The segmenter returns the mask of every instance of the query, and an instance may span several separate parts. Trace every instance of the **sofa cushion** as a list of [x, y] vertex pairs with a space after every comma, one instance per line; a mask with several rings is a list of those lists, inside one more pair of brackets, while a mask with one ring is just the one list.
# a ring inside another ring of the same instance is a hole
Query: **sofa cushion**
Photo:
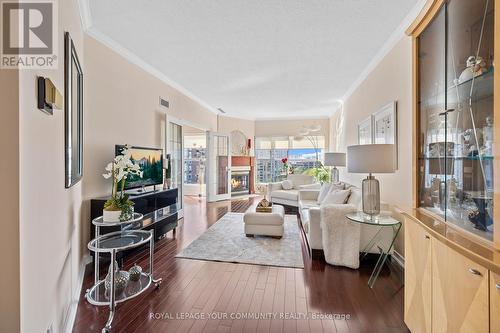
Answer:
[[355, 187], [351, 187], [350, 189], [350, 193], [349, 198], [347, 202], [349, 204], [351, 204], [358, 208], [361, 204], [362, 198], [362, 194], [360, 189]]
[[309, 213], [309, 209], [303, 209], [301, 212], [301, 222], [304, 230], [307, 234], [309, 231], [310, 217]]
[[328, 194], [324, 200], [322, 201], [321, 206], [329, 204], [342, 204], [346, 203], [350, 193], [350, 190], [342, 190], [338, 191], [333, 191], [329, 193]]
[[308, 209], [312, 207], [318, 207], [318, 204], [316, 200], [304, 200], [304, 199], [299, 201], [299, 209], [302, 210]]
[[287, 179], [287, 180], [282, 181], [282, 188], [285, 190], [290, 190], [292, 189], [294, 185], [292, 181]]
[[321, 188], [321, 184], [319, 183], [314, 183], [312, 184], [301, 185], [300, 184], [299, 189], [303, 190], [301, 189], [315, 189], [319, 190]]
[[331, 191], [338, 190], [343, 190], [347, 189], [346, 186], [346, 184], [342, 182], [337, 182], [339, 183], [332, 183], [331, 186]]
[[332, 184], [330, 183], [326, 183], [322, 185], [321, 186], [318, 196], [317, 201], [318, 205], [319, 204], [324, 200], [332, 188]]
[[300, 189], [301, 185], [313, 184], [314, 182], [314, 177], [312, 176], [300, 174], [291, 174], [287, 176], [287, 180], [291, 180], [295, 189]]
[[271, 197], [273, 198], [277, 198], [286, 200], [297, 201], [298, 199], [298, 190], [276, 190], [271, 193]]

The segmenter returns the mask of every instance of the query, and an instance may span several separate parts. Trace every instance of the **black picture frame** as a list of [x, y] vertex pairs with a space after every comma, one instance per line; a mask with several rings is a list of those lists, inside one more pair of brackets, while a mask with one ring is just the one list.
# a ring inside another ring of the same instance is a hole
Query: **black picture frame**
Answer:
[[83, 73], [74, 44], [69, 32], [65, 32], [64, 39], [64, 83], [65, 135], [65, 187], [68, 188], [78, 183], [83, 177]]

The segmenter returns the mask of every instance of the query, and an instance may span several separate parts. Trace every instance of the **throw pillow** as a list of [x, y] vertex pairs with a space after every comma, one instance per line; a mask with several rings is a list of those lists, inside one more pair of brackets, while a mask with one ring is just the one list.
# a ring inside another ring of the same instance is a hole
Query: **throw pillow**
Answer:
[[332, 183], [331, 186], [331, 190], [333, 191], [342, 190], [346, 190], [345, 185], [345, 183], [339, 182], [337, 183]]
[[330, 191], [323, 201], [322, 201], [321, 205], [332, 204], [345, 204], [350, 194], [350, 190], [340, 190], [338, 191]]
[[290, 180], [286, 180], [282, 181], [282, 188], [285, 190], [291, 190], [293, 187], [293, 182]]
[[309, 184], [301, 185], [300, 184], [299, 189], [313, 189], [313, 190], [317, 189], [319, 190], [321, 188], [321, 184], [317, 183], [312, 183], [314, 184]]
[[321, 204], [322, 202], [326, 197], [330, 191], [332, 187], [332, 184], [326, 183], [322, 185], [321, 186], [318, 196], [317, 201], [318, 204]]

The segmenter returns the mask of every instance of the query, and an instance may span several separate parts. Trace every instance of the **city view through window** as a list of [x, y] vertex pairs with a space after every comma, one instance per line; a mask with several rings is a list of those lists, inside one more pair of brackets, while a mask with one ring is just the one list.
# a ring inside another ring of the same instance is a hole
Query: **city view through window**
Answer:
[[324, 136], [316, 136], [312, 138], [307, 138], [297, 139], [293, 137], [258, 137], [255, 139], [256, 173], [256, 183], [264, 183], [280, 181], [286, 178], [286, 173], [283, 167], [282, 159], [287, 157], [289, 165], [293, 168], [294, 173], [302, 173], [311, 168], [317, 167], [323, 159], [323, 155], [325, 144]]

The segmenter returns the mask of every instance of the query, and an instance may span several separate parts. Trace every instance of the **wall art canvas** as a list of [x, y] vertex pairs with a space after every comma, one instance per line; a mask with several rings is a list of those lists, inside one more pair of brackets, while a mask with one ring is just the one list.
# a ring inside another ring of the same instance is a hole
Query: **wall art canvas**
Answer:
[[373, 140], [372, 125], [372, 118], [371, 116], [366, 119], [362, 121], [358, 124], [358, 144], [362, 145], [365, 144], [372, 144]]
[[374, 144], [397, 144], [397, 130], [396, 123], [397, 125], [396, 112], [396, 102], [394, 101], [383, 107], [378, 111], [373, 114], [374, 132]]

